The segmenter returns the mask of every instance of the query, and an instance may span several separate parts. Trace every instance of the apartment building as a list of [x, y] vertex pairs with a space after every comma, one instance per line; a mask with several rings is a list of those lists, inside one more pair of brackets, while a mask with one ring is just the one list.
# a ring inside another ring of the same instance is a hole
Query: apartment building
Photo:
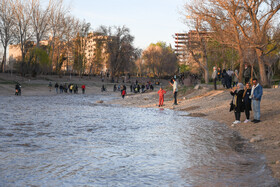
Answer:
[[191, 48], [194, 53], [197, 54], [202, 54], [201, 45], [201, 39], [202, 39], [207, 42], [211, 37], [211, 33], [206, 31], [202, 31], [198, 33], [197, 31], [193, 30], [192, 30], [187, 33], [175, 33], [175, 53], [176, 53], [179, 60], [179, 64], [183, 64], [188, 65], [193, 62], [192, 58], [190, 54], [189, 48]]
[[[96, 73], [102, 71], [104, 72], [108, 70], [108, 68], [106, 62], [108, 58], [107, 52], [106, 49], [106, 41], [108, 40], [108, 36], [105, 36], [99, 33], [95, 32], [96, 33], [89, 33], [87, 37], [83, 40], [85, 40], [85, 46], [86, 44], [85, 50], [86, 64], [85, 73], [88, 74], [95, 72]], [[99, 54], [99, 59], [97, 59], [97, 57]]]

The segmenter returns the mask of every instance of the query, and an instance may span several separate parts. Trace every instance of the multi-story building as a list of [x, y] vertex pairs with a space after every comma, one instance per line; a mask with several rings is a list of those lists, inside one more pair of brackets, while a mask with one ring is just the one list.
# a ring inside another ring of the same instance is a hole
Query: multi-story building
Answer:
[[89, 74], [94, 72], [97, 73], [101, 71], [105, 72], [106, 71], [108, 70], [107, 63], [106, 63], [108, 56], [106, 50], [106, 41], [108, 40], [108, 36], [105, 36], [101, 34], [96, 32], [97, 33], [89, 33], [87, 37], [83, 40], [85, 40], [85, 59], [86, 57], [85, 73]]
[[187, 60], [189, 55], [187, 51], [187, 45], [186, 45], [188, 41], [188, 33], [175, 33], [175, 52], [177, 55], [179, 62], [180, 65], [185, 64], [187, 64]]
[[199, 33], [196, 31], [192, 30], [187, 33], [175, 33], [175, 52], [177, 55], [179, 60], [179, 64], [183, 64], [187, 65], [193, 62], [192, 61], [191, 57], [190, 52], [191, 49], [194, 53], [200, 55], [198, 56], [202, 56], [201, 40], [203, 40], [206, 42], [211, 38], [210, 34], [212, 33], [205, 31], [200, 31]]

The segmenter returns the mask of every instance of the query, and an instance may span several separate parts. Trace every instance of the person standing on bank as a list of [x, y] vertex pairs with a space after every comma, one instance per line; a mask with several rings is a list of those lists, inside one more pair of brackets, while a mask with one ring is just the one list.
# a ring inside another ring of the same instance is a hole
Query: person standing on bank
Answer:
[[164, 89], [163, 90], [161, 86], [159, 92], [158, 90], [159, 98], [159, 106], [158, 104], [159, 107], [163, 106], [164, 98], [164, 94], [166, 94], [166, 92]]
[[246, 120], [243, 122], [246, 123], [250, 122], [250, 111], [252, 110], [251, 105], [251, 101], [250, 97], [251, 93], [251, 86], [249, 82], [247, 84], [246, 82], [245, 91], [244, 89], [243, 99], [245, 107], [245, 110]]
[[215, 65], [213, 68], [212, 78], [214, 83], [214, 90], [217, 90], [217, 84], [216, 86], [217, 78], [217, 71]]
[[245, 84], [250, 81], [251, 75], [251, 70], [246, 63], [245, 66], [244, 75], [243, 73], [245, 80]]
[[175, 105], [179, 104], [177, 102], [177, 96], [178, 88], [178, 84], [175, 78], [172, 78], [173, 83], [169, 83], [171, 84], [173, 88], [174, 100], [174, 105]]
[[253, 80], [253, 86], [251, 92], [250, 98], [252, 99], [253, 108], [254, 118], [252, 121], [252, 122], [256, 123], [260, 122], [260, 104], [263, 93], [263, 89], [261, 85], [259, 84], [257, 79], [255, 77]]
[[244, 112], [244, 105], [242, 101], [243, 97], [244, 89], [244, 85], [242, 83], [238, 83], [236, 89], [231, 89], [231, 92], [230, 93], [233, 97], [233, 102], [235, 117], [236, 120], [232, 123], [234, 124], [238, 124], [242, 122], [240, 120], [241, 112]]
[[233, 87], [237, 86], [238, 82], [239, 74], [238, 75], [238, 71], [237, 68], [234, 72], [233, 77]]

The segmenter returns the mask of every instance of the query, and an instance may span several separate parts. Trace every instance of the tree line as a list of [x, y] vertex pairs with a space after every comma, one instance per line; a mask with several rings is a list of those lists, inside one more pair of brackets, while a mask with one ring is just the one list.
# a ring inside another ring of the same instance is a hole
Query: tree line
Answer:
[[[137, 64], [142, 54], [142, 50], [138, 49], [133, 46], [134, 37], [130, 33], [129, 27], [121, 26], [108, 27], [100, 26], [95, 32], [100, 36], [95, 39], [94, 55], [90, 58], [86, 57], [87, 44], [91, 30], [91, 25], [84, 20], [82, 21], [76, 18], [70, 14], [70, 8], [64, 5], [63, 0], [51, 0], [44, 4], [39, 0], [0, 0], [0, 37], [3, 48], [3, 58], [0, 68], [0, 72], [6, 72], [5, 67], [7, 56], [7, 50], [10, 44], [18, 44], [21, 54], [21, 59], [18, 59], [14, 67], [21, 75], [31, 74], [35, 76], [40, 73], [61, 73], [63, 64], [66, 72], [73, 72], [82, 75], [88, 70], [87, 74], [94, 74], [99, 73], [102, 69], [102, 64], [106, 64], [107, 69], [109, 69], [112, 79], [125, 73], [138, 74], [146, 75], [151, 73], [155, 76], [161, 76], [165, 73], [171, 73], [171, 71], [162, 71], [166, 67], [160, 65], [167, 65], [164, 55], [172, 53], [171, 49], [165, 46], [161, 46], [162, 50], [159, 55], [162, 55], [161, 62], [152, 60], [147, 55], [142, 59], [141, 70]], [[172, 58], [172, 65], [176, 67], [176, 60], [174, 56]], [[44, 40], [49, 40], [47, 45], [41, 44]], [[152, 64], [158, 64], [151, 68]], [[72, 65], [71, 62], [70, 56], [72, 56]], [[172, 67], [171, 69], [177, 69]]]
[[[48, 1], [47, 4], [43, 4], [40, 0], [0, 0], [0, 32], [1, 42], [4, 50], [3, 59], [1, 65], [1, 71], [4, 72], [6, 63], [8, 46], [12, 44], [18, 44], [21, 52], [21, 59], [18, 59], [19, 63], [17, 63], [18, 69], [22, 74], [31, 73], [35, 74], [41, 71], [50, 71], [50, 69], [45, 70], [41, 67], [51, 68], [55, 62], [58, 68], [61, 61], [61, 53], [65, 48], [70, 49], [73, 44], [73, 40], [77, 35], [77, 33], [82, 33], [88, 25], [85, 21], [81, 21], [74, 17], [69, 12], [69, 8], [64, 5], [62, 0], [58, 0]], [[44, 40], [48, 40], [50, 36], [52, 38], [47, 46], [40, 44]], [[36, 44], [34, 48], [34, 43]]]
[[[258, 76], [263, 85], [269, 85], [272, 78], [276, 71], [279, 71], [279, 53], [280, 49], [279, 45], [280, 39], [279, 14], [280, 4], [280, 0], [206, 0], [196, 1], [188, 1], [185, 5], [185, 19], [187, 23], [193, 30], [197, 31], [197, 36], [199, 39], [199, 48], [203, 56], [202, 61], [198, 59], [195, 53], [195, 49], [192, 45], [187, 45], [193, 57], [204, 71], [205, 79], [207, 79], [210, 64], [221, 67], [221, 65], [230, 67], [239, 68], [240, 75], [243, 74], [245, 64], [249, 64], [254, 72], [254, 76]], [[204, 31], [211, 33], [211, 40], [205, 40], [200, 33]], [[239, 81], [242, 82], [242, 76], [239, 77]]]

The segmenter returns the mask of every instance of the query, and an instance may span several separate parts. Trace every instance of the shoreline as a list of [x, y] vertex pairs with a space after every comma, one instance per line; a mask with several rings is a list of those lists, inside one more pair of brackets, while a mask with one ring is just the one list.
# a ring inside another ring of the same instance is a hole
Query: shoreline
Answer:
[[[266, 158], [267, 164], [272, 172], [272, 176], [280, 181], [280, 107], [280, 88], [270, 89], [264, 89], [263, 98], [261, 102], [261, 122], [256, 124], [250, 122], [246, 124], [242, 123], [234, 126], [230, 126], [234, 120], [234, 113], [229, 111], [229, 104], [232, 98], [228, 91], [218, 86], [218, 90], [213, 90], [213, 85], [201, 85], [199, 89], [191, 89], [184, 90], [184, 93], [179, 91], [178, 98], [178, 105], [174, 106], [172, 105], [173, 97], [172, 91], [170, 91], [168, 81], [163, 82], [163, 87], [167, 89], [163, 109], [169, 109], [188, 112], [190, 117], [201, 117], [221, 123], [225, 124], [230, 128], [237, 132], [250, 143], [257, 152], [263, 154]], [[49, 81], [52, 81], [53, 87], [55, 82], [62, 83], [66, 82], [69, 83], [79, 84], [79, 94], [81, 94], [80, 84], [86, 84], [86, 90], [85, 95], [89, 95], [94, 94], [107, 96], [118, 97], [120, 98], [104, 102], [104, 104], [113, 104], [131, 107], [154, 108], [158, 108], [158, 96], [157, 92], [160, 86], [155, 86], [154, 91], [149, 91], [145, 93], [131, 93], [129, 87], [127, 87], [127, 92], [128, 94], [123, 100], [120, 96], [120, 92], [113, 92], [113, 84], [106, 80], [105, 82], [101, 82], [100, 77], [85, 78], [73, 77], [71, 79], [68, 77], [59, 78], [58, 76], [45, 76], [34, 79], [24, 78], [16, 76], [12, 76], [5, 74], [0, 74], [0, 96], [14, 96], [14, 81], [20, 81], [22, 84], [22, 96], [35, 96], [62, 95], [55, 93], [55, 88], [49, 93], [48, 86]], [[107, 84], [107, 92], [101, 92], [101, 84]], [[241, 113], [241, 121], [245, 121], [245, 114]], [[251, 111], [251, 120], [254, 114]]]
[[[233, 112], [229, 112], [229, 104], [232, 98], [228, 90], [225, 90], [221, 88], [217, 90], [213, 90], [211, 87], [206, 85], [197, 90], [191, 90], [187, 93], [183, 95], [178, 94], [178, 105], [173, 106], [173, 95], [168, 91], [165, 98], [163, 109], [169, 109], [179, 111], [187, 111], [191, 117], [199, 117], [225, 124], [231, 129], [237, 132], [252, 145], [256, 152], [263, 154], [266, 158], [266, 163], [272, 172], [272, 176], [280, 181], [280, 109], [276, 107], [280, 105], [280, 88], [272, 89], [264, 89], [264, 95], [261, 104], [261, 122], [256, 124], [251, 122], [247, 123], [243, 123], [232, 126], [232, 122], [235, 120]], [[120, 99], [106, 102], [110, 104], [118, 104], [124, 106], [150, 108], [158, 108], [158, 96], [156, 91], [144, 94], [133, 95], [125, 98], [124, 100]], [[245, 113], [241, 113], [241, 119], [242, 123], [245, 119]], [[253, 117], [253, 113], [251, 110], [251, 120]]]

